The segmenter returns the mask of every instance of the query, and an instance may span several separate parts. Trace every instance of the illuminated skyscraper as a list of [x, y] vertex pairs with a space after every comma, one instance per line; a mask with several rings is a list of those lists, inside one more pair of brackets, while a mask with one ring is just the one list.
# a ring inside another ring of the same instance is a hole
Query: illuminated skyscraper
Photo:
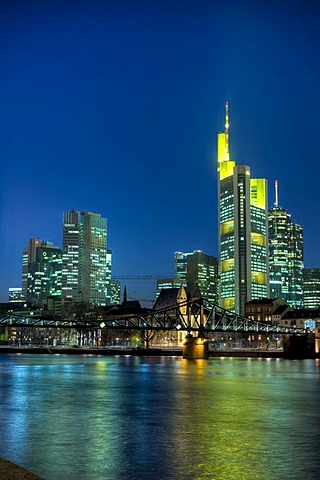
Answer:
[[159, 295], [162, 289], [168, 289], [184, 287], [187, 288], [187, 283], [186, 279], [172, 278], [162, 278], [157, 280], [157, 286], [156, 297], [158, 298]]
[[115, 279], [111, 279], [112, 265], [112, 251], [109, 249], [107, 249], [107, 270], [106, 293], [106, 305], [115, 305], [120, 303], [121, 285], [120, 281], [119, 281]]
[[213, 303], [218, 303], [218, 261], [216, 257], [204, 254], [200, 249], [193, 252], [188, 253], [176, 252], [174, 258], [174, 278], [163, 278], [157, 280], [157, 298], [162, 289], [179, 289], [183, 287], [187, 289], [188, 293], [191, 297], [199, 296]]
[[268, 253], [267, 204], [267, 180], [262, 178], [251, 178], [249, 166], [242, 165], [236, 165], [235, 161], [230, 160], [229, 147], [229, 126], [228, 103], [226, 103], [226, 120], [224, 133], [218, 133], [218, 217], [220, 292], [220, 305], [224, 308], [243, 314], [245, 310], [244, 304], [253, 298], [268, 297], [269, 291]]
[[289, 293], [288, 304], [295, 308], [303, 308], [303, 272], [304, 264], [303, 241], [303, 226], [292, 221], [289, 232], [289, 280]]
[[22, 291], [23, 297], [29, 302], [33, 303], [46, 301], [48, 296], [54, 296], [61, 297], [62, 256], [62, 250], [51, 242], [45, 242], [38, 238], [29, 239], [28, 246], [24, 248], [23, 253]]
[[20, 302], [25, 301], [25, 298], [23, 294], [22, 289], [21, 287], [13, 287], [9, 288], [9, 302], [12, 303]]
[[202, 297], [207, 300], [213, 303], [218, 303], [218, 261], [216, 257], [204, 254], [201, 250], [196, 250], [190, 253], [175, 252], [175, 279], [186, 282], [188, 292], [192, 295], [199, 289]]
[[313, 309], [320, 309], [320, 268], [303, 268], [303, 298], [304, 308]]
[[121, 285], [120, 281], [115, 279], [111, 279], [110, 284], [110, 298], [109, 303], [106, 304], [109, 305], [116, 305], [120, 303], [121, 291]]
[[106, 292], [111, 272], [110, 258], [107, 257], [107, 220], [97, 213], [87, 212], [82, 212], [75, 210], [64, 213], [63, 236], [63, 257], [62, 280], [62, 299], [78, 302], [87, 302], [96, 305], [106, 305]]
[[290, 212], [278, 205], [278, 184], [276, 180], [275, 185], [276, 199], [274, 207], [270, 208], [268, 215], [269, 231], [269, 259], [270, 281], [270, 294], [272, 298], [281, 298], [292, 307], [300, 309], [303, 305], [303, 227], [292, 221]]

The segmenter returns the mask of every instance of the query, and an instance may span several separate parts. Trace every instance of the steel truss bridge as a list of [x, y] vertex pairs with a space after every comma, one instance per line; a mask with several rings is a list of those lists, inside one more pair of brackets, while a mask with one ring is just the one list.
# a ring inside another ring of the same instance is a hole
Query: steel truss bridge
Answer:
[[160, 309], [142, 309], [139, 313], [123, 314], [119, 308], [115, 307], [105, 314], [96, 314], [88, 313], [86, 319], [77, 320], [74, 316], [65, 319], [57, 317], [53, 318], [45, 315], [32, 315], [30, 311], [26, 315], [10, 313], [0, 313], [0, 327], [9, 327], [58, 328], [82, 330], [115, 329], [161, 331], [185, 331], [189, 333], [195, 332], [200, 336], [206, 336], [213, 332], [253, 333], [258, 334], [306, 334], [307, 330], [293, 327], [285, 327], [266, 322], [256, 321], [227, 310], [203, 299], [191, 300]]

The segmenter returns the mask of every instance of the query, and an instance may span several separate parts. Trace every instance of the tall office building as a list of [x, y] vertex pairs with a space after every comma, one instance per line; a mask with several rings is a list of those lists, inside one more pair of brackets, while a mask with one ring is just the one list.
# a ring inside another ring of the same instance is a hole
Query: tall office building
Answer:
[[188, 291], [192, 296], [199, 288], [201, 296], [205, 299], [213, 303], [218, 303], [218, 259], [213, 256], [204, 254], [201, 250], [196, 250], [190, 253], [175, 252], [175, 279], [186, 282]]
[[104, 304], [108, 305], [112, 304], [112, 300], [111, 299], [112, 295], [111, 288], [111, 281], [112, 261], [112, 251], [109, 249], [107, 249], [106, 258], [106, 292], [105, 290], [106, 298], [106, 303]]
[[115, 279], [111, 279], [110, 284], [110, 296], [109, 303], [106, 304], [109, 305], [116, 305], [120, 304], [121, 296], [121, 285], [120, 281]]
[[112, 251], [109, 249], [107, 249], [107, 267], [106, 274], [107, 272], [106, 291], [106, 305], [115, 305], [120, 303], [121, 289], [121, 285], [120, 281], [111, 278], [112, 270]]
[[9, 289], [9, 302], [12, 303], [22, 302], [25, 301], [25, 298], [22, 291], [22, 287], [12, 287], [10, 288]]
[[304, 308], [313, 309], [320, 309], [320, 268], [303, 268], [303, 300]]
[[49, 296], [61, 297], [62, 265], [62, 250], [51, 242], [43, 241], [39, 238], [33, 238], [28, 241], [28, 246], [23, 249], [22, 296], [29, 302], [41, 302], [46, 301]]
[[288, 304], [294, 308], [303, 308], [303, 274], [304, 262], [303, 239], [303, 226], [292, 221], [289, 232], [289, 280], [289, 293]]
[[276, 198], [274, 207], [270, 208], [268, 215], [269, 233], [269, 259], [270, 281], [270, 294], [272, 298], [281, 298], [292, 307], [300, 309], [303, 305], [303, 227], [292, 221], [291, 214], [285, 209], [278, 205], [278, 183], [276, 180], [275, 185], [275, 196]]
[[187, 288], [187, 284], [186, 279], [170, 278], [162, 278], [157, 280], [157, 283], [156, 298], [158, 298], [161, 292], [161, 290], [166, 289], [171, 289], [183, 287]]
[[218, 175], [218, 221], [219, 253], [220, 295], [220, 305], [224, 308], [243, 314], [245, 310], [245, 303], [254, 298], [268, 297], [269, 293], [268, 248], [267, 201], [267, 180], [262, 178], [251, 178], [249, 167], [244, 165], [236, 165], [235, 161], [230, 159], [229, 148], [229, 124], [228, 103], [226, 103], [226, 114], [225, 133], [220, 132], [217, 137]]
[[63, 301], [70, 300], [77, 302], [87, 302], [96, 305], [105, 305], [107, 285], [111, 275], [110, 260], [107, 255], [107, 220], [97, 213], [87, 212], [83, 212], [76, 210], [64, 213], [63, 234], [63, 257], [62, 280], [62, 297]]

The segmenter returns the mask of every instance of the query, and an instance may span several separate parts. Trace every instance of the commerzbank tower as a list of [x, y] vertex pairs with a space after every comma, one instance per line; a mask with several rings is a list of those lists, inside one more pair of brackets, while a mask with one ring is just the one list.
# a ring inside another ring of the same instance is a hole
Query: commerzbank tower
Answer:
[[267, 180], [263, 178], [251, 178], [250, 167], [246, 165], [237, 165], [235, 161], [230, 159], [229, 148], [229, 106], [226, 102], [225, 109], [225, 131], [217, 134], [218, 180], [218, 214], [220, 297], [220, 305], [224, 308], [244, 315], [245, 302], [250, 300], [269, 296], [268, 240], [268, 215], [267, 192]]

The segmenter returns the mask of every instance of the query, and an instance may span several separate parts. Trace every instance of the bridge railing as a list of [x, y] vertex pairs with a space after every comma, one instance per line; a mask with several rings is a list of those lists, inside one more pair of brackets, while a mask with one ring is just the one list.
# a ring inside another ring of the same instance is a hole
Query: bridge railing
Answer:
[[190, 300], [160, 309], [143, 309], [139, 312], [122, 315], [119, 310], [114, 310], [107, 314], [94, 317], [79, 321], [72, 317], [64, 319], [57, 317], [26, 315], [16, 315], [12, 313], [0, 313], [0, 326], [57, 327], [83, 329], [108, 328], [148, 330], [178, 330], [203, 334], [216, 331], [224, 332], [273, 333], [281, 334], [290, 333], [304, 334], [307, 330], [291, 327], [285, 327], [266, 322], [256, 321], [230, 311], [201, 298], [196, 300]]

